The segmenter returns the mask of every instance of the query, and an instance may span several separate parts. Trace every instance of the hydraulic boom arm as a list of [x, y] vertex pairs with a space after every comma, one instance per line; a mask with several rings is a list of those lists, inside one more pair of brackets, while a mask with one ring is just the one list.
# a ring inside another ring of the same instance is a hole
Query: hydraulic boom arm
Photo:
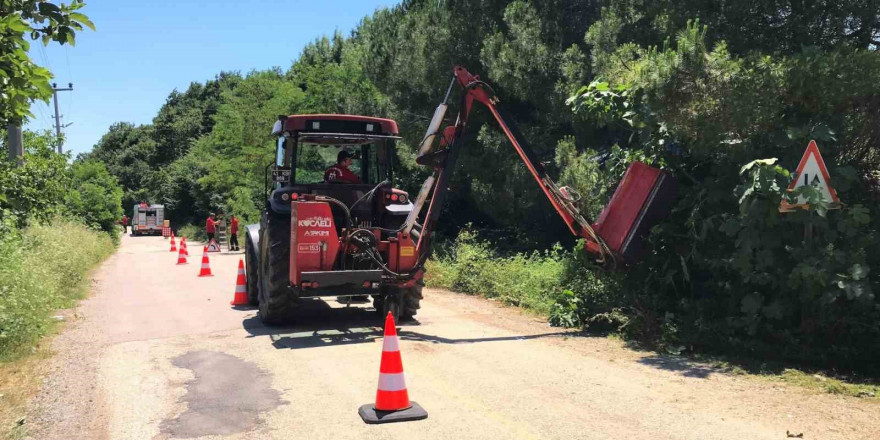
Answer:
[[[499, 101], [491, 87], [459, 65], [454, 68], [455, 76], [447, 92], [446, 99], [438, 107], [420, 147], [416, 162], [420, 164], [433, 167], [434, 172], [424, 183], [405, 226], [405, 233], [418, 237], [417, 248], [418, 254], [426, 259], [430, 251], [432, 234], [448, 192], [448, 182], [462, 146], [469, 115], [475, 101], [487, 107], [529, 171], [572, 234], [585, 239], [588, 251], [595, 256], [599, 263], [614, 264], [615, 258], [610, 249], [580, 212], [566, 188], [557, 186], [514, 126], [503, 116], [497, 105]], [[462, 90], [459, 112], [455, 124], [441, 131], [452, 87], [457, 82]], [[417, 223], [418, 215], [433, 190], [423, 226]], [[439, 150], [434, 148], [437, 136], [441, 137]]]

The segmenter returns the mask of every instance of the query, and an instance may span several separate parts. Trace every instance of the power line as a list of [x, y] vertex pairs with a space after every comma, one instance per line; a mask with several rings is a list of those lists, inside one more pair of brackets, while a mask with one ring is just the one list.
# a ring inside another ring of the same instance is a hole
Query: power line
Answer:
[[[37, 105], [38, 110], [41, 114], [44, 129], [49, 129], [55, 125], [52, 121], [53, 116], [47, 102], [45, 112], [40, 104]], [[37, 52], [41, 61], [43, 67], [47, 68], [51, 72], [53, 71], [49, 57], [44, 45], [40, 41], [37, 44], [39, 48]]]
[[[68, 80], [71, 84], [75, 80], [73, 76], [69, 56], [69, 45], [64, 45], [65, 57], [67, 66], [68, 74]], [[71, 91], [70, 95], [70, 99], [68, 101], [67, 110], [67, 114], [72, 114], [73, 103], [75, 92]]]
[[45, 64], [45, 66], [50, 72], [54, 72], [54, 69], [52, 68], [50, 60], [47, 51], [46, 52], [45, 47], [42, 43], [38, 43], [38, 44], [42, 58]]
[[66, 62], [68, 71], [69, 79], [72, 83], [73, 78], [69, 57], [69, 53], [68, 49], [69, 49], [68, 45], [64, 46]]
[[49, 124], [50, 119], [49, 115], [43, 107], [46, 104], [42, 102], [36, 102], [35, 105], [39, 114], [39, 118], [38, 116], [37, 119], [41, 128], [47, 130], [51, 127], [50, 122]]

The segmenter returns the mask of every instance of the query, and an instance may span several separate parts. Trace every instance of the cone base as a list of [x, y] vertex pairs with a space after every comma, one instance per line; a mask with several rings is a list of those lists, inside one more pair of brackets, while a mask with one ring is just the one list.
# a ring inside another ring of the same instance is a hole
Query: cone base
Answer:
[[211, 274], [199, 274], [198, 277], [212, 277], [215, 275]]
[[418, 403], [411, 401], [411, 407], [404, 410], [392, 411], [387, 411], [375, 410], [373, 404], [366, 404], [361, 406], [358, 411], [359, 414], [365, 423], [370, 424], [376, 424], [400, 422], [419, 420], [426, 419], [428, 414]]

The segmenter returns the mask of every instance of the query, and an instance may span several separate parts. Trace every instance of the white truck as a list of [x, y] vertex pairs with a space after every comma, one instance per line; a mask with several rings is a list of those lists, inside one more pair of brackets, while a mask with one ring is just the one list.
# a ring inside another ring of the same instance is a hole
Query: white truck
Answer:
[[132, 236], [145, 235], [161, 235], [164, 224], [164, 205], [156, 204], [149, 205], [143, 204], [135, 204], [133, 210], [133, 215], [131, 220], [132, 226]]

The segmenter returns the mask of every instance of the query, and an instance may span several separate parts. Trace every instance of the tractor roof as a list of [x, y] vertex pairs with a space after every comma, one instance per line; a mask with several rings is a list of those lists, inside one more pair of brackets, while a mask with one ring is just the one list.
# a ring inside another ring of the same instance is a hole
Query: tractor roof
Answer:
[[290, 132], [353, 133], [371, 135], [397, 136], [399, 133], [397, 124], [394, 120], [383, 118], [353, 115], [335, 114], [312, 114], [308, 115], [292, 115], [283, 120], [283, 132]]

